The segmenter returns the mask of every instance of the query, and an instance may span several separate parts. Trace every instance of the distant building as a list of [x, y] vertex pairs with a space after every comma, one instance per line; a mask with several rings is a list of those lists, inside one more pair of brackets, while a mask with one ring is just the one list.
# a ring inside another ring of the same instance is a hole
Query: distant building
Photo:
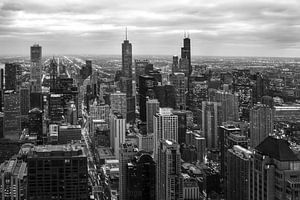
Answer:
[[30, 149], [28, 156], [28, 186], [27, 199], [37, 200], [44, 199], [49, 199], [53, 198], [58, 199], [71, 200], [88, 199], [89, 194], [88, 191], [88, 181], [87, 158], [82, 147], [75, 145], [49, 145], [47, 146], [36, 146]]
[[126, 38], [122, 44], [122, 76], [129, 78], [132, 78], [132, 44], [127, 39], [127, 35]]
[[159, 142], [158, 155], [156, 173], [156, 199], [165, 200], [174, 199], [179, 200], [183, 200], [183, 178], [181, 175], [181, 155], [179, 150], [180, 148], [176, 141], [172, 140], [161, 139]]
[[150, 154], [145, 153], [141, 152], [137, 152], [139, 153], [127, 164], [127, 174], [128, 178], [127, 183], [127, 198], [125, 199], [132, 200], [155, 200], [155, 175], [156, 165], [152, 158]]
[[227, 168], [228, 175], [227, 178], [227, 199], [234, 200], [247, 200], [249, 199], [250, 177], [250, 173], [249, 175], [250, 169], [252, 156], [252, 152], [238, 145], [234, 145], [233, 148], [228, 150], [227, 163], [228, 163]]
[[179, 63], [178, 56], [176, 55], [173, 56], [172, 69], [172, 73], [178, 72], [178, 71], [179, 65], [178, 67]]
[[27, 165], [25, 161], [14, 159], [10, 159], [10, 160], [4, 162], [4, 163], [0, 164], [0, 198], [4, 200], [9, 199], [21, 200], [26, 199], [27, 185]]
[[191, 56], [191, 49], [190, 38], [185, 36], [185, 38], [183, 40], [183, 47], [181, 49], [181, 60], [183, 59], [187, 59], [187, 63], [188, 63], [186, 67], [187, 68], [186, 71], [188, 72], [187, 75], [188, 76], [192, 73]]
[[135, 78], [137, 86], [138, 89], [139, 87], [139, 76], [142, 75], [147, 74], [146, 71], [147, 67], [150, 65], [152, 65], [152, 71], [153, 69], [153, 64], [150, 63], [149, 60], [135, 60]]
[[41, 70], [42, 72], [42, 61], [41, 63], [42, 55], [42, 47], [37, 44], [31, 46], [30, 50], [31, 60], [31, 65], [30, 76], [31, 80], [34, 80], [32, 90], [32, 92], [41, 92], [42, 88], [42, 82], [41, 84], [42, 75]]

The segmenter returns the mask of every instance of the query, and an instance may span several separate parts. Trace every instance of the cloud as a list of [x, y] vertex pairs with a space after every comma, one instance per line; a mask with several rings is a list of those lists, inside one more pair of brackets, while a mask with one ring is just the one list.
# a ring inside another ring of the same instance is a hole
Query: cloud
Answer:
[[[124, 27], [127, 26], [129, 30], [129, 36], [136, 53], [143, 54], [178, 54], [180, 49], [181, 41], [184, 30], [189, 31], [191, 36], [193, 53], [203, 55], [213, 54], [232, 55], [241, 55], [241, 53], [248, 55], [254, 55], [258, 52], [264, 55], [280, 55], [287, 50], [290, 55], [298, 55], [300, 51], [299, 47], [300, 39], [300, 12], [296, 9], [300, 8], [300, 2], [296, 0], [178, 0], [153, 0], [149, 1], [143, 0], [132, 0], [128, 1], [120, 0], [68, 0], [64, 1], [58, 0], [45, 1], [35, 0], [0, 0], [0, 42], [1, 46], [7, 43], [10, 37], [12, 43], [21, 42], [27, 43], [41, 41], [44, 48], [51, 47], [51, 51], [57, 51], [62, 53], [69, 48], [64, 48], [56, 44], [63, 44], [69, 47], [79, 47], [74, 50], [78, 53], [100, 53], [120, 54], [120, 44], [124, 37]], [[18, 43], [18, 49], [11, 52], [22, 51], [27, 54], [28, 47], [24, 46], [21, 51]], [[9, 48], [15, 48], [11, 46], [6, 48], [1, 48], [0, 53], [4, 53]]]

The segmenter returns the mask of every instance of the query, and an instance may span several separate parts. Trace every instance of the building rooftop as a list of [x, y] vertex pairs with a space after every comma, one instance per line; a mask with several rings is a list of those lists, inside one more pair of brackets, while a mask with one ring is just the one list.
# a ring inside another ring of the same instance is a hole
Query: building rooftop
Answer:
[[68, 145], [44, 145], [36, 146], [32, 147], [28, 154], [28, 157], [62, 157], [66, 156], [70, 157], [84, 157], [86, 156], [84, 152], [83, 147], [79, 145], [74, 144], [76, 145], [66, 144]]
[[265, 155], [269, 156], [276, 159], [280, 161], [297, 161], [299, 160], [296, 155], [292, 150], [288, 141], [281, 139], [277, 139], [273, 137], [269, 136], [258, 145], [255, 149], [256, 150], [261, 153]]

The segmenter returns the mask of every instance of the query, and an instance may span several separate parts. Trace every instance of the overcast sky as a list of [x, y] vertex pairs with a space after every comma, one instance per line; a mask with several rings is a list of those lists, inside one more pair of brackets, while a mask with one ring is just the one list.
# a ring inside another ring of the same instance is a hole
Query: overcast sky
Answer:
[[29, 47], [36, 42], [43, 46], [43, 54], [121, 54], [121, 44], [125, 36], [125, 27], [128, 26], [128, 38], [133, 45], [133, 54], [162, 54], [167, 55], [180, 54], [184, 30], [189, 31], [192, 44], [192, 55], [249, 56], [300, 56], [300, 0], [294, 0], [0, 0], [0, 54], [29, 54]]

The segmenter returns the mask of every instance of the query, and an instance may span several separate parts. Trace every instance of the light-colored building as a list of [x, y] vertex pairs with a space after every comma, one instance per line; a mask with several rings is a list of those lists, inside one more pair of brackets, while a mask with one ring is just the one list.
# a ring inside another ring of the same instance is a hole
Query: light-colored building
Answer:
[[157, 156], [158, 149], [159, 143], [161, 139], [166, 139], [178, 141], [178, 116], [173, 114], [171, 108], [160, 108], [158, 113], [154, 116], [154, 158], [158, 157]]
[[120, 145], [124, 143], [125, 142], [126, 124], [126, 119], [120, 114], [113, 114], [111, 115], [110, 130], [110, 144], [111, 144], [114, 151], [114, 153], [116, 157], [116, 159], [119, 159], [119, 151]]
[[156, 99], [148, 99], [146, 102], [146, 118], [147, 128], [147, 132], [148, 134], [153, 133], [153, 118], [155, 114], [159, 112], [159, 101]]
[[151, 134], [143, 135], [139, 133], [138, 135], [137, 133], [138, 141], [139, 146], [138, 144], [138, 146], [139, 150], [143, 150], [148, 152], [152, 152], [153, 151], [153, 147], [154, 137], [153, 133]]
[[183, 178], [181, 175], [181, 161], [180, 146], [175, 140], [171, 140], [161, 139], [159, 142], [159, 147], [156, 172], [156, 199], [163, 200], [169, 200], [174, 199], [179, 200], [183, 200]]
[[111, 94], [110, 98], [111, 104], [111, 112], [119, 112], [126, 120], [127, 112], [127, 104], [126, 93], [121, 93], [120, 91], [116, 91], [118, 92]]

